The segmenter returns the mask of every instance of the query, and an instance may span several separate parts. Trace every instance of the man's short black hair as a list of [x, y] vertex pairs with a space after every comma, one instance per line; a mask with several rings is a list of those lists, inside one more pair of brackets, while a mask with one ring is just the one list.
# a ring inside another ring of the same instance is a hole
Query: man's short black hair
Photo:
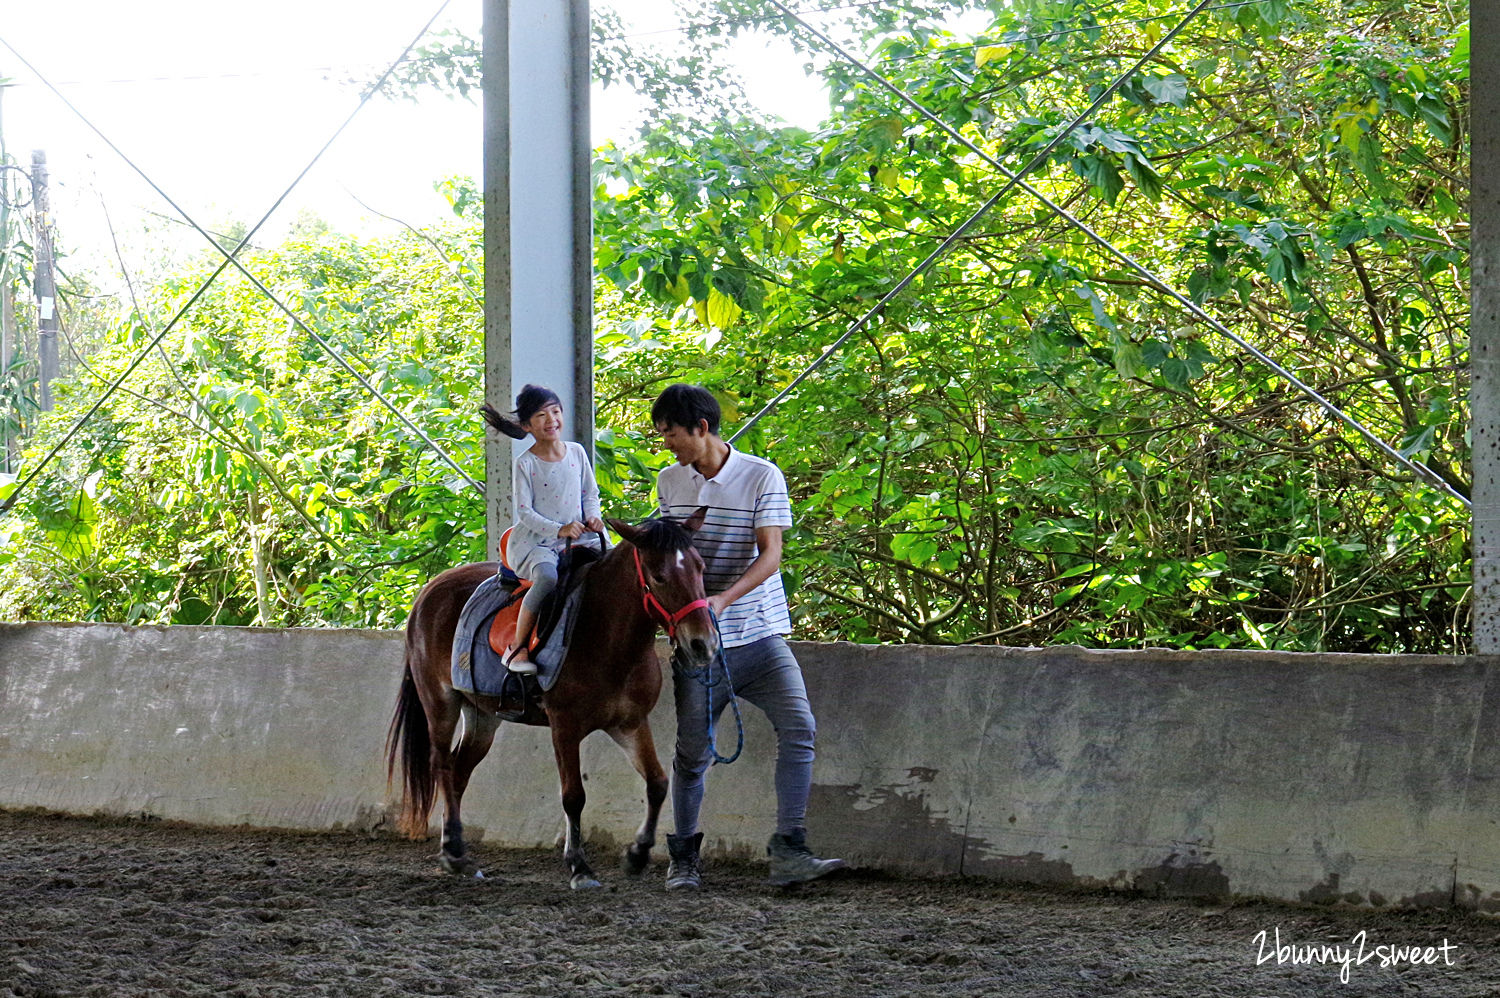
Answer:
[[677, 426], [690, 431], [696, 431], [700, 420], [706, 420], [709, 432], [718, 436], [721, 418], [721, 407], [713, 395], [701, 386], [683, 383], [670, 385], [661, 393], [653, 404], [651, 415], [654, 427]]

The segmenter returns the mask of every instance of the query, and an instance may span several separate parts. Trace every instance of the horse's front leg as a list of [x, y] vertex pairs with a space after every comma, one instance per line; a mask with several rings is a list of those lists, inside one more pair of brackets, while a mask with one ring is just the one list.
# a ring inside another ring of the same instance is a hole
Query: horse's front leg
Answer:
[[579, 745], [583, 736], [574, 729], [559, 725], [554, 719], [552, 735], [561, 788], [561, 795], [566, 825], [564, 857], [570, 876], [570, 887], [576, 890], [601, 887], [586, 859], [581, 830], [581, 816], [586, 799], [581, 772]]
[[462, 707], [460, 717], [461, 730], [455, 747], [450, 743], [455, 733], [451, 727], [444, 742], [434, 744], [434, 752], [441, 746], [448, 763], [440, 768], [439, 777], [444, 800], [444, 820], [439, 861], [445, 871], [455, 875], [482, 878], [483, 874], [477, 863], [468, 855], [461, 817], [461, 801], [474, 770], [490, 750], [500, 722], [496, 717], [477, 710], [466, 702]]
[[650, 862], [650, 853], [656, 839], [656, 830], [661, 809], [668, 791], [668, 778], [657, 756], [649, 723], [644, 719], [633, 727], [612, 729], [607, 733], [627, 754], [646, 785], [646, 809], [644, 818], [633, 843], [625, 849], [621, 864], [627, 873], [637, 876], [645, 872]]

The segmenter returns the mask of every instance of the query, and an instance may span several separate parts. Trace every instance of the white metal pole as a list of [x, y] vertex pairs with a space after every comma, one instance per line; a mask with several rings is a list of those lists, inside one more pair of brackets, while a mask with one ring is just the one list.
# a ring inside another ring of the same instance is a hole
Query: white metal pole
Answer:
[[[592, 454], [593, 424], [591, 154], [589, 144], [589, 0], [485, 0], [483, 65], [485, 194], [485, 347], [486, 399], [500, 411], [510, 410], [517, 390], [528, 381], [552, 388], [562, 399], [568, 434]], [[511, 463], [521, 444], [511, 445], [491, 432], [486, 449], [487, 515], [490, 554], [513, 517]]]
[[1482, 2], [1471, 5], [1471, 283], [1471, 351], [1472, 537], [1474, 593], [1473, 622], [1475, 652], [1483, 654], [1500, 653], [1500, 487], [1496, 487], [1500, 471], [1500, 126], [1490, 127], [1500, 115], [1500, 3]]

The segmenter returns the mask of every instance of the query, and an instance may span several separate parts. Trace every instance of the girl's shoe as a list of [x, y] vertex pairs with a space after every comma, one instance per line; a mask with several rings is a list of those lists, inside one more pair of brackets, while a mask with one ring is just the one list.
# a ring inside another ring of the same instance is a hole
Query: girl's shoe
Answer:
[[537, 668], [535, 663], [530, 660], [524, 649], [518, 649], [513, 647], [507, 650], [506, 661], [508, 670], [519, 675], [537, 675]]

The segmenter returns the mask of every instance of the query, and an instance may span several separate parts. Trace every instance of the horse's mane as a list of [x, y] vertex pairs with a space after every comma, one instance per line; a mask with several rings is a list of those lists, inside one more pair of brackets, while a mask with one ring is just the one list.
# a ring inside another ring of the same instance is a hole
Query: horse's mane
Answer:
[[666, 518], [651, 518], [637, 525], [641, 532], [636, 544], [641, 548], [660, 551], [672, 551], [689, 549], [692, 545], [692, 535], [679, 521]]

